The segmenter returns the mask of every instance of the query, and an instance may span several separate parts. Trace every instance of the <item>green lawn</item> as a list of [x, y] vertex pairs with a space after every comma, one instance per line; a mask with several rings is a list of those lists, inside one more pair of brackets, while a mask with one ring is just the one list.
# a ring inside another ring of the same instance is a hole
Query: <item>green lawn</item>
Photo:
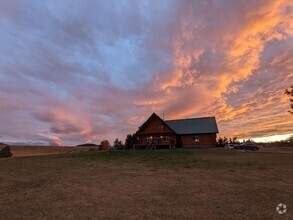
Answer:
[[[127, 219], [293, 219], [293, 153], [247, 152], [228, 151], [221, 149], [201, 149], [191, 150], [177, 149], [175, 150], [138, 151], [92, 152], [85, 153], [28, 157], [4, 159], [0, 160], [0, 219]], [[287, 207], [287, 213], [283, 215], [276, 214], [275, 206], [280, 203], [285, 203]]]

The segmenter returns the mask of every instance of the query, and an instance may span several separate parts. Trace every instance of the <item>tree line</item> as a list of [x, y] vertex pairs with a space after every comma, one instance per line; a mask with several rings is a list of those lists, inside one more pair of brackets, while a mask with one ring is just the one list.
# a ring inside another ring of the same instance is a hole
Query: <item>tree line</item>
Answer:
[[237, 136], [231, 137], [233, 138], [228, 138], [224, 136], [224, 138], [220, 137], [217, 139], [216, 147], [223, 147], [227, 144], [229, 143], [232, 144], [236, 144], [241, 142], [239, 141]]
[[124, 143], [120, 140], [117, 138], [115, 140], [113, 146], [114, 149], [119, 150], [124, 150], [131, 149], [133, 148], [133, 144], [139, 143], [138, 142], [138, 136], [135, 134], [128, 134], [125, 139]]
[[78, 145], [76, 146], [86, 146], [90, 147], [97, 146], [99, 150], [109, 150], [113, 149], [118, 150], [123, 150], [132, 149], [134, 144], [138, 143], [138, 138], [136, 134], [128, 134], [125, 139], [124, 143], [120, 140], [117, 137], [115, 140], [112, 146], [108, 140], [102, 140], [100, 143], [100, 145], [98, 145], [90, 143]]

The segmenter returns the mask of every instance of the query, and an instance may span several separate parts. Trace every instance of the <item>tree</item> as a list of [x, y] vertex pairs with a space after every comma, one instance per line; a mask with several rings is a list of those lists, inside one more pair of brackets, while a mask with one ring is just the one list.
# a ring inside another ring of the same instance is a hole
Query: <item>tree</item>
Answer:
[[104, 140], [102, 141], [101, 142], [101, 149], [104, 150], [110, 150], [110, 145], [108, 140]]
[[235, 144], [239, 143], [237, 144], [241, 143], [237, 140], [238, 138], [239, 137], [235, 136], [228, 138], [224, 136], [224, 138], [220, 137], [218, 139], [216, 145], [216, 147], [223, 147], [227, 144], [229, 143], [230, 144]]
[[228, 141], [227, 137], [221, 138], [223, 137], [219, 137], [216, 145], [218, 147], [224, 147], [226, 143], [227, 145]]
[[138, 142], [138, 136], [135, 134], [128, 134], [125, 141], [125, 149], [131, 149], [133, 148], [133, 144], [139, 143]]
[[229, 138], [229, 142], [233, 144], [240, 142], [237, 140], [239, 138], [237, 136], [233, 136], [232, 140], [231, 138]]
[[221, 137], [219, 137], [217, 141], [217, 142], [216, 146], [219, 147], [223, 147], [224, 146], [223, 143], [223, 138]]
[[114, 143], [113, 147], [117, 150], [122, 150], [124, 147], [123, 143], [122, 145], [122, 141], [120, 141], [117, 137], [114, 142]]
[[285, 90], [285, 94], [289, 96], [290, 98], [291, 96], [290, 100], [291, 104], [290, 103], [291, 107], [291, 110], [287, 111], [290, 112], [292, 115], [293, 113], [293, 86], [291, 86], [291, 87]]

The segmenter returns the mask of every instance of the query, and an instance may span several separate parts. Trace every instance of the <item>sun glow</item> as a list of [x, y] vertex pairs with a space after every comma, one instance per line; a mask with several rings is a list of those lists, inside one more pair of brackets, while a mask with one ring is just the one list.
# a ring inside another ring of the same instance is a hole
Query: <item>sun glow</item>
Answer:
[[[288, 133], [290, 134], [276, 135], [269, 136], [263, 137], [254, 138], [250, 139], [253, 140], [255, 142], [266, 142], [264, 143], [279, 141], [283, 141], [287, 139], [291, 136], [293, 135], [293, 133]], [[240, 140], [241, 142], [246, 139], [241, 139], [243, 140]]]

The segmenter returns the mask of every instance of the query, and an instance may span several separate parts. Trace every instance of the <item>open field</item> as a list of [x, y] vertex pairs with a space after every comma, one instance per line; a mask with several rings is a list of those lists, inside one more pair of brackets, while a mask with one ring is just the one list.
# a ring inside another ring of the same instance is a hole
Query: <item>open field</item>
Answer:
[[[76, 154], [53, 155], [9, 158], [0, 160], [0, 219], [96, 219], [100, 218], [123, 219], [293, 219], [293, 154], [289, 152], [245, 152], [229, 151], [222, 149], [205, 149], [189, 150], [178, 149], [174, 150], [140, 151], [92, 152]], [[287, 213], [282, 215], [277, 214], [275, 208], [278, 203], [283, 203], [287, 205]]]
[[[14, 157], [32, 156], [43, 155], [63, 154], [65, 154], [71, 152], [83, 151], [87, 151], [90, 149], [97, 148], [95, 147], [79, 147], [69, 146], [65, 147], [55, 146], [11, 146], [11, 151]], [[1, 150], [1, 146], [0, 148]]]

